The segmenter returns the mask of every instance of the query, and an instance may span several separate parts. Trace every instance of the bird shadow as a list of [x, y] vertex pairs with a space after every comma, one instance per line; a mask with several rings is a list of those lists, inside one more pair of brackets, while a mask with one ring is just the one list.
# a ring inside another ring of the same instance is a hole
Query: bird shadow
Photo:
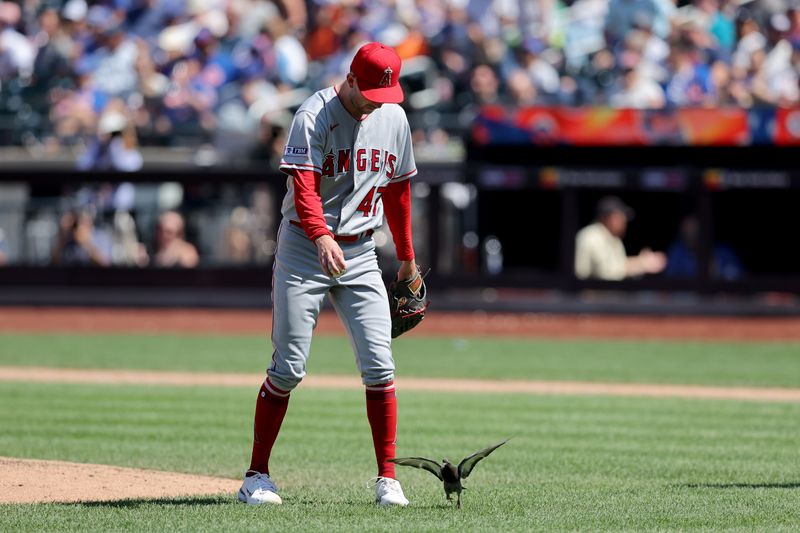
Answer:
[[434, 510], [438, 511], [443, 510], [448, 510], [461, 511], [457, 507], [455, 503], [421, 503], [416, 500], [414, 500], [410, 505], [417, 509]]
[[790, 482], [786, 483], [700, 483], [679, 485], [683, 488], [701, 488], [724, 489], [738, 489], [742, 488], [747, 489], [760, 489], [764, 488], [771, 489], [800, 489], [800, 482]]

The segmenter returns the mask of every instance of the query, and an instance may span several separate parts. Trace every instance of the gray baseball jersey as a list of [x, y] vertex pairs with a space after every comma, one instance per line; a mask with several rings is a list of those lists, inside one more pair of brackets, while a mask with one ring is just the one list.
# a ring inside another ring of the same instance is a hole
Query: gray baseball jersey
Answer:
[[333, 87], [316, 93], [305, 102], [296, 113], [280, 167], [287, 173], [294, 169], [321, 173], [320, 195], [327, 226], [336, 236], [352, 236], [347, 240], [339, 242], [348, 269], [340, 278], [327, 277], [321, 270], [315, 244], [309, 240], [301, 228], [288, 222], [299, 220], [295, 207], [293, 180], [290, 175], [282, 208], [283, 220], [280, 228], [273, 272], [273, 359], [268, 371], [271, 381], [283, 390], [291, 390], [303, 379], [310, 350], [312, 333], [325, 297], [329, 297], [350, 338], [362, 380], [367, 385], [386, 383], [394, 379], [394, 363], [391, 351], [391, 324], [387, 294], [378, 265], [374, 241], [363, 232], [381, 226], [383, 218], [382, 193], [390, 182], [407, 180], [416, 174], [409, 127], [404, 111], [397, 104], [385, 104], [361, 120], [354, 119], [344, 107]]
[[[384, 208], [380, 197], [389, 183], [409, 179], [417, 173], [413, 154], [410, 130], [404, 110], [398, 104], [385, 104], [360, 121], [353, 118], [339, 99], [334, 86], [316, 93], [302, 104], [294, 118], [280, 167], [285, 172], [295, 169], [312, 171], [321, 173], [320, 195], [326, 222], [332, 233], [340, 235], [355, 235], [382, 225]], [[291, 177], [287, 181], [288, 190], [282, 206], [283, 217], [299, 221], [295, 210], [293, 184]]]

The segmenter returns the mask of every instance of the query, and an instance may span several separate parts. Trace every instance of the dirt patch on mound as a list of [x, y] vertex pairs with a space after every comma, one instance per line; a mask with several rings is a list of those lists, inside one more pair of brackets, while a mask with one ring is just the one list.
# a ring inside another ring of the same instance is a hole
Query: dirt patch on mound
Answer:
[[94, 502], [133, 499], [171, 498], [225, 493], [233, 496], [240, 486], [240, 481], [222, 478], [103, 465], [0, 457], [0, 503]]

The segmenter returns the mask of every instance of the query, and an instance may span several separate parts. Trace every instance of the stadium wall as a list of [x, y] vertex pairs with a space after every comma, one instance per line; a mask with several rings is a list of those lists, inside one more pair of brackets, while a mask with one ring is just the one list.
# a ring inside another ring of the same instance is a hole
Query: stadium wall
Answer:
[[[792, 229], [799, 227], [800, 178], [787, 149], [759, 147], [742, 148], [486, 147], [470, 146], [466, 163], [422, 164], [415, 188], [415, 245], [421, 263], [431, 268], [430, 281], [437, 293], [436, 306], [452, 309], [488, 309], [545, 312], [613, 312], [747, 314], [797, 314], [800, 291], [800, 259], [790, 252]], [[270, 261], [230, 264], [212, 257], [193, 269], [65, 266], [12, 262], [0, 269], [0, 304], [66, 305], [179, 305], [269, 307]], [[637, 211], [624, 242], [630, 254], [645, 246], [664, 251], [675, 236], [682, 216], [696, 214], [701, 228], [700, 273], [692, 278], [649, 276], [621, 281], [579, 280], [572, 273], [575, 231], [592, 219], [595, 201], [607, 194], [617, 195]], [[255, 169], [184, 168], [131, 174], [17, 170], [0, 173], [2, 191], [24, 189], [26, 206], [7, 194], [0, 204], [0, 220], [7, 220], [16, 208], [23, 223], [44, 199], [55, 200], [86, 185], [176, 183], [193, 194], [184, 195], [185, 209], [211, 209], [232, 191], [264, 183], [272, 190], [273, 213], [277, 213], [286, 181], [278, 172]], [[713, 241], [722, 240], [740, 254], [747, 273], [735, 279], [716, 278], [708, 273]], [[379, 247], [384, 271], [392, 271], [391, 240]]]

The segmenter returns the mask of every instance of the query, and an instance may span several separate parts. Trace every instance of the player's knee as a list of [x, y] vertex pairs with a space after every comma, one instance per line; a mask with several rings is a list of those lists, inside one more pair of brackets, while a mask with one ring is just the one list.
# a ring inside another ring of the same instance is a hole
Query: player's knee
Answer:
[[271, 370], [268, 371], [270, 382], [284, 391], [288, 392], [294, 390], [299, 385], [303, 378], [303, 376], [293, 375], [285, 375]]
[[371, 385], [387, 383], [393, 381], [395, 377], [393, 368], [375, 368], [371, 369], [365, 369], [362, 373], [362, 381], [364, 385]]

